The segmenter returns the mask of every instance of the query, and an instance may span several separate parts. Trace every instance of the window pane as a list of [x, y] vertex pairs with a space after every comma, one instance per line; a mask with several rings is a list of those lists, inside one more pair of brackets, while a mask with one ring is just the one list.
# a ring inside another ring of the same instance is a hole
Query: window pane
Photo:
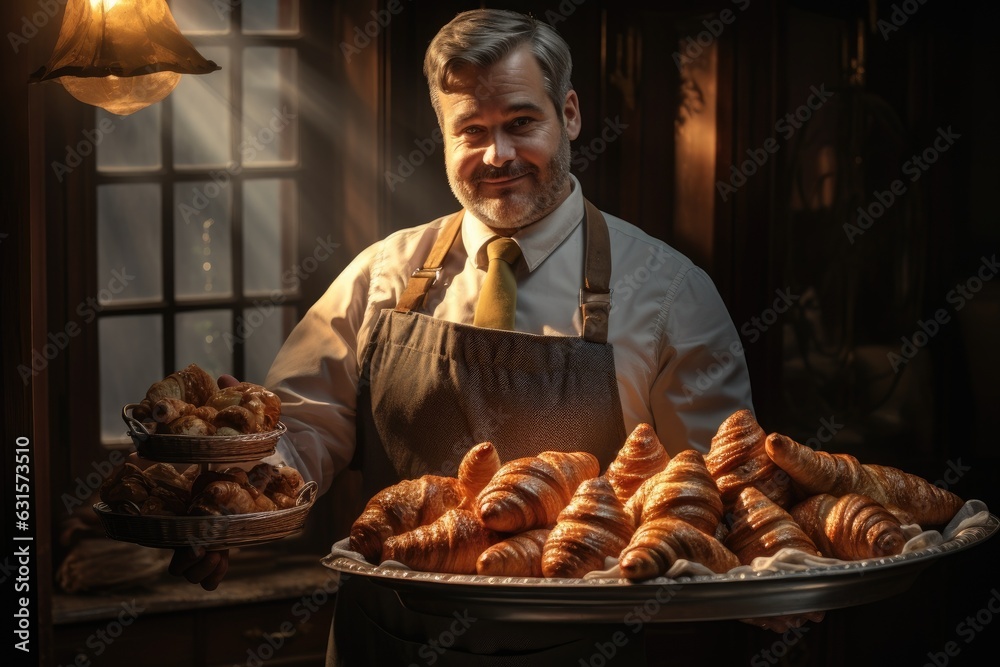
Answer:
[[257, 307], [244, 310], [242, 316], [237, 325], [236, 339], [244, 343], [246, 381], [262, 384], [279, 349], [290, 332], [294, 316], [294, 308], [276, 306], [272, 301], [257, 302]]
[[243, 233], [244, 273], [244, 292], [249, 295], [271, 295], [277, 292], [293, 292], [297, 286], [296, 277], [290, 270], [294, 259], [295, 246], [294, 223], [296, 216], [296, 194], [295, 183], [290, 179], [254, 179], [245, 181], [243, 196], [244, 228]]
[[233, 357], [231, 349], [233, 345], [232, 322], [232, 311], [227, 309], [201, 310], [178, 313], [175, 320], [176, 346], [176, 359], [179, 367], [184, 367], [191, 363], [196, 363], [216, 379], [222, 373], [232, 374], [233, 370]]
[[159, 169], [162, 164], [162, 155], [160, 138], [161, 126], [161, 105], [155, 104], [127, 116], [117, 116], [98, 107], [94, 141], [97, 147], [97, 166], [99, 170], [109, 171], [119, 169]]
[[291, 92], [296, 88], [296, 70], [297, 54], [294, 49], [261, 47], [246, 49], [244, 53], [243, 136], [241, 155], [245, 165], [292, 164], [297, 158], [296, 138], [297, 132], [297, 113]]
[[214, 0], [210, 2], [203, 0], [171, 0], [171, 11], [181, 31], [186, 34], [228, 33], [233, 8], [238, 4], [238, 0]]
[[210, 47], [198, 49], [207, 58], [216, 62], [223, 69], [208, 74], [183, 76], [180, 83], [171, 95], [174, 118], [173, 138], [174, 164], [181, 167], [225, 166], [231, 159], [231, 117], [229, 100], [230, 80], [230, 61], [228, 48]]
[[97, 238], [99, 302], [103, 304], [157, 300], [162, 298], [161, 231], [161, 193], [159, 184], [116, 184], [97, 187], [97, 207], [98, 225]]
[[243, 11], [242, 16], [243, 33], [285, 33], [298, 31], [298, 0], [244, 0], [242, 4]]
[[101, 440], [109, 445], [130, 442], [126, 435], [127, 428], [121, 417], [123, 405], [140, 402], [145, 395], [148, 388], [167, 374], [162, 367], [163, 349], [163, 324], [160, 315], [143, 315], [139, 316], [109, 316], [98, 318], [99, 347]]
[[200, 182], [180, 183], [175, 186], [174, 244], [175, 292], [177, 300], [196, 298], [227, 297], [232, 295], [231, 210], [231, 195], [228, 181], [223, 187], [214, 181]]

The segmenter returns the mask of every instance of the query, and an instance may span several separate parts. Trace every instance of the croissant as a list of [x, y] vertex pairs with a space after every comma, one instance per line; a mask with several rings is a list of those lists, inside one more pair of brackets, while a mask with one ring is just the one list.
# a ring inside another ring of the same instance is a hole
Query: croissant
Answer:
[[221, 413], [227, 408], [234, 406], [245, 408], [252, 416], [252, 430], [240, 432], [247, 433], [265, 432], [275, 429], [280, 415], [281, 403], [278, 396], [260, 385], [248, 382], [243, 382], [220, 390], [208, 397], [204, 404], [217, 410]]
[[[212, 424], [192, 414], [188, 414], [172, 421], [162, 430], [164, 433], [178, 435], [207, 436], [216, 434], [216, 427]], [[159, 433], [161, 429], [157, 429]]]
[[851, 493], [838, 498], [828, 494], [818, 494], [799, 503], [790, 510], [791, 515], [813, 541], [824, 555], [846, 560], [859, 560], [900, 554], [906, 541], [899, 520], [882, 506], [867, 496]]
[[425, 475], [415, 480], [405, 480], [382, 490], [370, 499], [362, 513], [352, 524], [349, 543], [351, 549], [361, 554], [371, 564], [381, 563], [383, 544], [388, 537], [407, 532], [437, 519], [447, 511], [458, 507], [463, 498], [459, 481], [455, 478], [430, 475]]
[[143, 485], [147, 496], [140, 504], [140, 514], [185, 515], [191, 497], [190, 490], [190, 481], [183, 477], [169, 464], [157, 463], [140, 472], [142, 479], [134, 478], [134, 483]]
[[705, 456], [705, 462], [719, 489], [725, 507], [730, 508], [744, 486], [753, 485], [779, 505], [787, 509], [794, 501], [790, 478], [770, 458], [765, 449], [766, 434], [748, 409], [743, 409], [734, 413], [723, 422], [711, 442], [710, 450]]
[[247, 472], [248, 483], [273, 502], [279, 510], [294, 507], [297, 503], [297, 496], [304, 482], [297, 470], [288, 466], [276, 466], [261, 461]]
[[631, 433], [604, 474], [612, 486], [620, 501], [624, 503], [630, 498], [644, 481], [665, 468], [670, 459], [669, 455], [657, 436], [655, 430], [648, 423], [639, 423]]
[[546, 451], [534, 457], [523, 457], [504, 464], [478, 496], [475, 509], [484, 525], [498, 532], [517, 533], [536, 528], [550, 527], [555, 523], [559, 513], [568, 503], [576, 489], [584, 480], [596, 477], [600, 471], [596, 456], [586, 452], [568, 452]]
[[222, 470], [207, 470], [201, 473], [193, 480], [190, 491], [192, 496], [196, 496], [202, 493], [205, 488], [211, 483], [219, 481], [232, 482], [242, 487], [249, 486], [248, 472], [236, 467], [230, 467]]
[[152, 495], [143, 502], [138, 513], [141, 516], [175, 516], [182, 515], [186, 509], [182, 504], [179, 511], [177, 511], [177, 505], [159, 496]]
[[167, 424], [181, 417], [191, 413], [195, 410], [195, 406], [181, 399], [169, 397], [167, 398], [161, 398], [152, 405], [151, 415], [152, 419], [161, 424]]
[[471, 509], [475, 503], [475, 500], [501, 466], [499, 455], [491, 442], [483, 442], [470, 449], [464, 456], [458, 467], [457, 476], [460, 483], [464, 499], [462, 504], [463, 508]]
[[741, 563], [748, 565], [756, 558], [772, 556], [783, 548], [794, 548], [815, 555], [821, 555], [815, 544], [786, 510], [782, 508], [753, 486], [748, 486], [741, 491], [734, 505], [733, 518], [731, 529], [725, 540], [725, 545], [735, 553]]
[[180, 495], [189, 495], [192, 487], [193, 479], [186, 475], [181, 473], [172, 465], [168, 463], [155, 463], [143, 469], [142, 473], [148, 480], [152, 480], [156, 486], [169, 488]]
[[150, 406], [155, 405], [161, 398], [174, 398], [196, 406], [204, 405], [210, 396], [219, 391], [218, 385], [213, 377], [197, 365], [192, 363], [185, 368], [172, 374], [150, 386], [146, 394], [146, 400]]
[[582, 481], [568, 504], [560, 513], [544, 544], [542, 554], [542, 572], [545, 577], [574, 578], [595, 570], [604, 569], [606, 557], [616, 557], [627, 544], [636, 528], [607, 479], [599, 477]]
[[724, 573], [740, 564], [738, 557], [714, 537], [708, 535], [684, 521], [670, 516], [664, 516], [641, 524], [619, 557], [619, 564], [624, 577], [633, 580], [647, 579], [664, 575], [678, 559], [683, 559], [701, 564], [717, 573]]
[[[248, 409], [239, 405], [231, 405], [218, 410], [211, 422], [218, 432], [223, 431], [220, 435], [250, 434], [258, 431], [257, 417]], [[215, 409], [210, 406], [205, 406], [209, 409]]]
[[481, 553], [499, 539], [495, 532], [483, 526], [472, 511], [452, 508], [428, 525], [423, 525], [402, 534], [388, 537], [383, 546], [382, 553], [384, 560], [394, 560], [416, 570], [460, 574], [475, 574], [477, 559]]
[[148, 499], [152, 486], [150, 481], [137, 466], [131, 463], [125, 463], [103, 482], [99, 491], [99, 495], [102, 501], [116, 511], [124, 511], [124, 506], [132, 504], [136, 507], [140, 507]]
[[805, 495], [827, 493], [838, 497], [850, 493], [864, 494], [889, 509], [899, 508], [907, 518], [922, 526], [938, 526], [946, 524], [962, 506], [964, 501], [958, 496], [919, 477], [888, 466], [862, 464], [852, 455], [815, 451], [781, 434], [773, 433], [766, 438], [766, 452], [791, 478]]
[[195, 516], [213, 516], [252, 513], [262, 511], [256, 500], [245, 487], [235, 481], [212, 481], [204, 486], [201, 492], [192, 499], [188, 514]]
[[540, 528], [517, 534], [500, 541], [486, 549], [477, 559], [476, 570], [479, 575], [522, 577], [543, 577], [542, 566], [542, 549], [550, 530], [545, 528]]
[[626, 510], [637, 526], [662, 516], [673, 516], [681, 519], [709, 535], [714, 535], [723, 513], [723, 505], [719, 491], [705, 464], [704, 457], [693, 448], [681, 452], [670, 461], [665, 469], [644, 482], [626, 504]]

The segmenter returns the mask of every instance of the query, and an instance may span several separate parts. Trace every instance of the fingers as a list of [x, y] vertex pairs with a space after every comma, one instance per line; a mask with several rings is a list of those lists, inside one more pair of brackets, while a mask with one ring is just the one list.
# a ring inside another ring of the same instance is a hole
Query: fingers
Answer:
[[238, 385], [240, 382], [234, 376], [227, 374], [223, 374], [219, 376], [217, 383], [220, 389]]
[[202, 547], [192, 547], [194, 548], [176, 549], [169, 565], [168, 572], [173, 575], [182, 576], [191, 583], [199, 584], [206, 590], [215, 590], [228, 572], [229, 560], [228, 550], [218, 551], [207, 551]]

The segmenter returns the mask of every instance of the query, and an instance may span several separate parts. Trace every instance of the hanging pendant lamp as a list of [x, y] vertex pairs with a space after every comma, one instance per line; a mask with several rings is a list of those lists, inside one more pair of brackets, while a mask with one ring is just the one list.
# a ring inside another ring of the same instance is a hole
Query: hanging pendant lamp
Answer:
[[165, 98], [178, 84], [182, 74], [204, 74], [220, 69], [216, 63], [205, 59], [181, 33], [165, 0], [68, 0], [56, 46], [48, 63], [30, 76], [30, 83], [56, 79], [77, 99], [119, 115], [128, 115]]

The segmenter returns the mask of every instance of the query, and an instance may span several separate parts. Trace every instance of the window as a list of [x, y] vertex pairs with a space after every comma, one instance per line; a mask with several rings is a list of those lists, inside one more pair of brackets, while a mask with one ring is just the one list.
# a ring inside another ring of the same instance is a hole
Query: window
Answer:
[[109, 128], [96, 148], [97, 256], [97, 320], [101, 442], [111, 447], [126, 444], [120, 406], [139, 400], [148, 385], [189, 363], [197, 363], [215, 376], [224, 373], [261, 384], [274, 357], [304, 306], [296, 260], [297, 236], [301, 233], [298, 204], [303, 177], [297, 97], [302, 40], [297, 0], [172, 0], [171, 7], [180, 28], [203, 54], [223, 68], [208, 75], [185, 76], [176, 90], [160, 103], [124, 118], [98, 111], [97, 127]]

